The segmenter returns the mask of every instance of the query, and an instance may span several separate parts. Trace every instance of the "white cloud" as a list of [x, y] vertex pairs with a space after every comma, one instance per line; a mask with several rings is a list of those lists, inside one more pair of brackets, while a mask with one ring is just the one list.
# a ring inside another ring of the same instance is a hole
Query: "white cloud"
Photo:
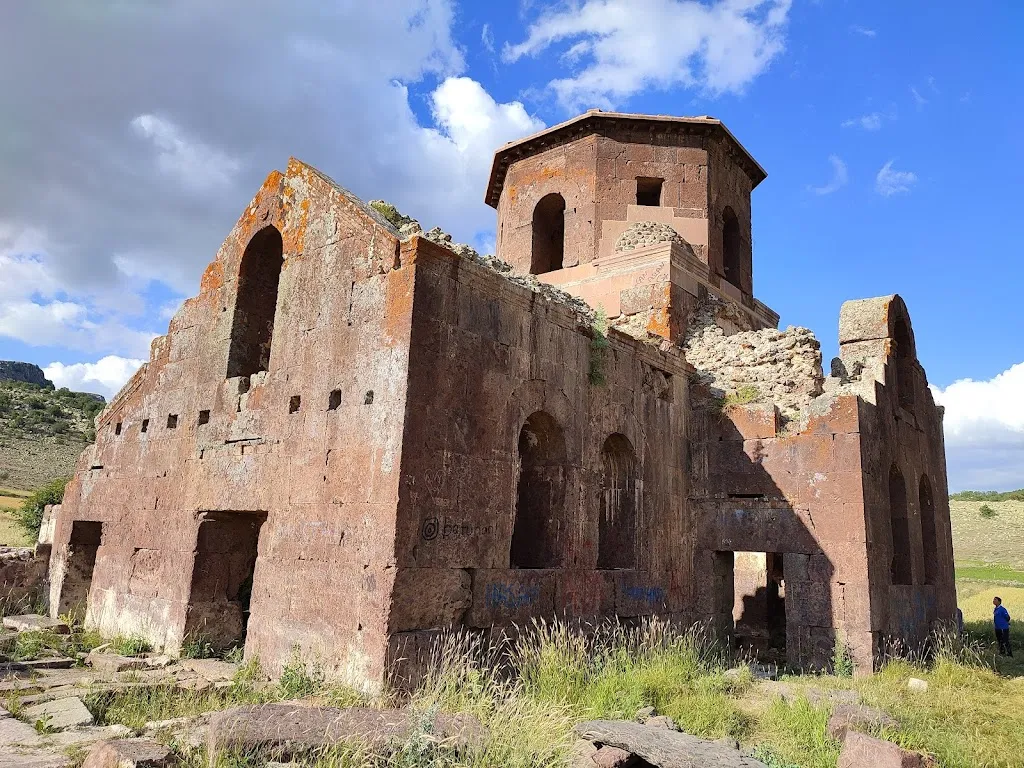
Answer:
[[157, 150], [157, 165], [161, 172], [176, 179], [183, 186], [199, 191], [228, 187], [241, 167], [239, 161], [193, 137], [186, 136], [172, 121], [152, 114], [141, 114], [131, 121], [132, 128], [142, 137], [149, 140]]
[[132, 359], [110, 355], [102, 358], [94, 363], [65, 364], [58, 362], [54, 362], [44, 368], [44, 375], [52, 381], [57, 388], [66, 387], [71, 390], [89, 392], [103, 395], [109, 402], [143, 363], [142, 359]]
[[842, 123], [842, 127], [859, 127], [867, 131], [877, 131], [881, 129], [883, 117], [881, 113], [875, 112], [855, 118], [846, 120]]
[[1024, 487], [1024, 397], [1024, 361], [986, 381], [965, 379], [954, 382], [944, 389], [931, 387], [936, 400], [946, 408], [944, 426], [949, 478], [951, 490], [1004, 490]]
[[928, 99], [921, 95], [919, 91], [915, 87], [911, 86], [910, 91], [913, 97], [917, 107], [920, 111], [928, 102]]
[[481, 41], [486, 50], [493, 54], [495, 52], [494, 37], [489, 24], [485, 23], [482, 28], [481, 33]]
[[833, 169], [833, 175], [829, 182], [822, 186], [818, 187], [811, 187], [812, 191], [819, 195], [827, 195], [836, 191], [845, 185], [848, 180], [848, 175], [847, 166], [841, 158], [834, 154], [829, 156], [829, 161]]
[[568, 63], [583, 65], [570, 76], [553, 80], [548, 85], [567, 108], [610, 106], [646, 88], [693, 87], [712, 94], [743, 91], [785, 49], [785, 31], [792, 0], [719, 0], [709, 3], [692, 0], [587, 0], [581, 4], [567, 4], [542, 14], [529, 28], [525, 41], [504, 46], [503, 57], [509, 62], [537, 55], [560, 42], [569, 45]]
[[851, 31], [857, 34], [867, 37], [874, 38], [877, 34], [876, 30], [859, 25], [851, 25]]
[[878, 194], [887, 197], [902, 193], [909, 193], [912, 186], [917, 180], [917, 176], [913, 172], [892, 170], [894, 160], [890, 160], [880, 169], [876, 177], [875, 188]]

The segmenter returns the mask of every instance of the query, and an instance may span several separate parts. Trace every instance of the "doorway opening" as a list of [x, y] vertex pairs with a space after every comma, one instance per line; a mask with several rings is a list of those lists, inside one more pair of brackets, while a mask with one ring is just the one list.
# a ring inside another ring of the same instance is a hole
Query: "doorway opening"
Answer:
[[746, 651], [760, 660], [779, 663], [786, 663], [786, 622], [784, 556], [779, 553], [747, 552], [735, 552], [733, 573], [734, 585], [733, 619], [734, 623], [734, 645], [736, 649]]
[[98, 551], [102, 537], [102, 523], [93, 521], [74, 521], [69, 541], [65, 572], [58, 609], [58, 615], [72, 614], [78, 619], [85, 619]]
[[264, 512], [242, 511], [221, 512], [201, 512], [185, 631], [186, 637], [205, 641], [218, 651], [244, 646], [250, 615], [250, 606], [258, 554], [260, 530], [268, 515]]

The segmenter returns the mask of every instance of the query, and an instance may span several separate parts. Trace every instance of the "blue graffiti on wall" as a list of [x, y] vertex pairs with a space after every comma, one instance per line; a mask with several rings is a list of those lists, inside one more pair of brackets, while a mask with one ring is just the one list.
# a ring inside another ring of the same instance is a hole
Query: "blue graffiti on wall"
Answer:
[[664, 605], [666, 596], [665, 591], [662, 587], [654, 586], [630, 586], [625, 588], [625, 594], [629, 599], [643, 602], [653, 606], [658, 605]]
[[492, 583], [486, 587], [486, 603], [489, 608], [494, 609], [514, 610], [534, 603], [540, 598], [540, 587], [536, 585], [531, 586], [512, 584]]

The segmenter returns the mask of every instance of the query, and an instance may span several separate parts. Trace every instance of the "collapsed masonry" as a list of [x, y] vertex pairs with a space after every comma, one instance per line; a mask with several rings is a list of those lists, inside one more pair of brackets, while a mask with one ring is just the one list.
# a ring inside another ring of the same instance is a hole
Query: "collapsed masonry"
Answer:
[[718, 120], [591, 112], [497, 151], [485, 199], [498, 210], [496, 256], [484, 256], [376, 201], [371, 207], [297, 159], [269, 176], [203, 275], [199, 294], [185, 303], [143, 367], [99, 417], [96, 443], [85, 452], [56, 517], [50, 566], [51, 611], [86, 608], [87, 623], [108, 634], [140, 634], [171, 652], [196, 635], [222, 647], [238, 644], [278, 670], [297, 646], [341, 680], [374, 689], [389, 675], [414, 675], [445, 626], [458, 625], [484, 631], [547, 617], [633, 621], [649, 615], [714, 626], [723, 639], [801, 667], [827, 667], [837, 641], [868, 671], [893, 639], [914, 645], [956, 611], [941, 420], [916, 357], [909, 315], [898, 295], [846, 303], [840, 313], [840, 356], [825, 379], [817, 343], [806, 329], [776, 330], [779, 316], [753, 296], [749, 197], [766, 174]]

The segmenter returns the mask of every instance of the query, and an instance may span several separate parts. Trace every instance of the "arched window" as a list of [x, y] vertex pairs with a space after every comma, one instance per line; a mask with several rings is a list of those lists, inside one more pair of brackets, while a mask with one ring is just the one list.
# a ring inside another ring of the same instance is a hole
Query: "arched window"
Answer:
[[558, 524], [564, 514], [565, 490], [565, 443], [561, 428], [549, 414], [539, 411], [529, 417], [520, 431], [518, 446], [520, 469], [517, 487], [516, 512], [510, 554], [511, 568], [552, 568], [561, 565], [562, 555]]
[[925, 584], [935, 584], [938, 572], [938, 547], [936, 531], [935, 509], [930, 481], [925, 475], [921, 477], [919, 492], [919, 506], [921, 518], [925, 576]]
[[268, 370], [280, 276], [283, 263], [283, 246], [281, 233], [274, 227], [268, 226], [256, 233], [250, 241], [241, 259], [227, 368], [227, 377], [249, 376], [258, 372]]
[[639, 488], [634, 451], [630, 442], [623, 434], [612, 434], [605, 442], [602, 451], [602, 471], [599, 528], [598, 569], [627, 569], [636, 567], [636, 535]]
[[726, 207], [723, 212], [723, 273], [726, 281], [737, 287], [741, 287], [742, 243], [739, 220], [731, 207]]
[[894, 321], [893, 338], [895, 344], [896, 381], [898, 402], [904, 409], [913, 410], [915, 398], [914, 383], [914, 359], [913, 346], [908, 323], [903, 317], [899, 317]]
[[561, 194], [553, 193], [545, 196], [540, 200], [534, 210], [532, 222], [532, 237], [531, 274], [537, 275], [562, 269], [563, 265], [565, 218], [565, 202]]
[[906, 487], [903, 477], [895, 463], [889, 472], [889, 499], [893, 552], [891, 564], [891, 579], [893, 584], [907, 585], [912, 584], [912, 561]]

